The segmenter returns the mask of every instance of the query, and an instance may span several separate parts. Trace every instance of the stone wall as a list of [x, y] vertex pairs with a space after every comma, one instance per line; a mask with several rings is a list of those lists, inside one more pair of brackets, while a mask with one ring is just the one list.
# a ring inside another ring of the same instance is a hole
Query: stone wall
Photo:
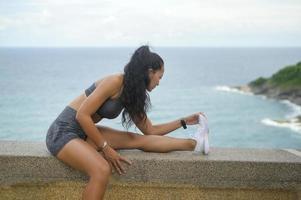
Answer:
[[[285, 149], [274, 149], [212, 148], [210, 154], [205, 156], [195, 152], [183, 151], [177, 151], [169, 153], [148, 153], [137, 150], [124, 150], [119, 153], [131, 160], [133, 164], [127, 168], [127, 175], [113, 174], [104, 199], [232, 199], [301, 199], [301, 150]], [[44, 143], [28, 142], [0, 141], [0, 199], [81, 199], [81, 193], [88, 179], [86, 175], [67, 166], [49, 154]]]

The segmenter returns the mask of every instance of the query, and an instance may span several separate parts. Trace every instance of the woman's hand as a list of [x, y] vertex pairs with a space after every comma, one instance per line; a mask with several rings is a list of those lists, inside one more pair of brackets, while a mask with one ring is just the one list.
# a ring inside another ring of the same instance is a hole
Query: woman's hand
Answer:
[[200, 112], [193, 114], [182, 119], [186, 120], [185, 121], [187, 125], [194, 125], [198, 123], [198, 118], [199, 114], [203, 115], [206, 119], [207, 119], [207, 118], [204, 113]]
[[127, 163], [129, 165], [133, 164], [127, 159], [121, 156], [112, 148], [108, 145], [102, 151], [105, 158], [109, 163], [111, 166], [111, 167], [113, 166], [117, 172], [121, 175], [121, 174], [125, 174], [126, 172], [123, 167], [121, 163], [121, 161]]

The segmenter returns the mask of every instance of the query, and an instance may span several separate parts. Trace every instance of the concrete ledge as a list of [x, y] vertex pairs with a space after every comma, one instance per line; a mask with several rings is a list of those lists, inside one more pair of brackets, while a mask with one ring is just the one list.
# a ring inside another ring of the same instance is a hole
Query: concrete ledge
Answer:
[[[207, 156], [201, 155], [195, 152], [190, 152], [186, 151], [166, 153], [148, 153], [137, 150], [128, 150], [120, 151], [120, 153], [132, 161], [133, 165], [127, 169], [127, 174], [120, 176], [116, 174], [113, 175], [109, 186], [109, 190], [119, 191], [127, 194], [130, 186], [132, 191], [138, 192], [139, 188], [143, 191], [153, 188], [153, 192], [158, 191], [163, 188], [174, 189], [187, 197], [186, 190], [191, 192], [194, 188], [198, 193], [213, 190], [223, 190], [222, 194], [231, 190], [244, 190], [253, 191], [252, 195], [247, 195], [250, 197], [257, 193], [261, 197], [260, 191], [269, 191], [271, 195], [284, 195], [282, 199], [297, 199], [300, 197], [301, 183], [301, 161], [300, 150], [262, 149], [244, 149], [222, 148], [212, 148], [211, 153]], [[71, 181], [71, 183], [77, 182], [81, 189], [87, 181], [88, 177], [80, 172], [72, 169], [61, 162], [49, 154], [44, 143], [34, 142], [24, 142], [0, 141], [0, 189], [0, 196], [10, 193], [8, 188], [27, 185], [31, 185], [36, 183], [40, 185], [51, 183], [59, 183]], [[116, 192], [112, 192], [105, 196], [108, 198], [118, 199]]]

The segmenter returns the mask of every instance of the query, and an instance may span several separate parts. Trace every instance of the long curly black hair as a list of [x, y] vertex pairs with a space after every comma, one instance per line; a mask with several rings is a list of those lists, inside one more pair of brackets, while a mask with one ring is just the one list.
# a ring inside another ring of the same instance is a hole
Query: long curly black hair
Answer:
[[132, 125], [134, 121], [141, 121], [145, 122], [146, 118], [146, 113], [151, 107], [151, 102], [149, 96], [147, 92], [147, 88], [150, 82], [149, 75], [149, 69], [153, 69], [155, 71], [161, 69], [164, 64], [163, 60], [157, 53], [151, 52], [148, 45], [144, 45], [136, 49], [129, 62], [124, 68], [123, 89], [120, 98], [124, 106], [124, 109], [122, 113], [122, 126], [128, 128]]

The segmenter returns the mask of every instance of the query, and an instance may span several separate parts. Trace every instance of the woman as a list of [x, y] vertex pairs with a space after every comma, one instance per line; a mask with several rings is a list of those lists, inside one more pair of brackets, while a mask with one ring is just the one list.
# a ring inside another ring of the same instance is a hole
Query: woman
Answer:
[[[121, 149], [138, 149], [151, 152], [167, 152], [177, 150], [194, 150], [196, 145], [196, 141], [192, 139], [180, 139], [169, 137], [164, 135], [181, 127], [186, 128], [186, 125], [192, 125], [197, 123], [199, 113], [167, 123], [157, 125], [153, 125], [147, 117], [146, 113], [150, 105], [150, 101], [147, 91], [150, 92], [158, 85], [164, 73], [164, 63], [161, 57], [157, 54], [150, 51], [148, 46], [142, 46], [135, 51], [127, 65], [125, 66], [123, 74], [115, 74], [107, 76], [95, 82], [82, 94], [72, 101], [62, 112], [49, 128], [47, 135], [46, 142], [48, 150], [61, 161], [74, 168], [85, 172], [90, 178], [88, 183], [83, 192], [83, 199], [99, 199], [103, 198], [112, 170], [115, 169], [120, 175], [125, 172], [122, 162], [126, 163], [130, 165], [130, 161], [124, 157], [120, 156], [116, 150]], [[126, 131], [121, 131], [100, 125], [96, 125], [102, 118], [116, 118], [122, 110], [122, 124], [127, 126], [127, 130], [134, 122], [144, 135]]]

